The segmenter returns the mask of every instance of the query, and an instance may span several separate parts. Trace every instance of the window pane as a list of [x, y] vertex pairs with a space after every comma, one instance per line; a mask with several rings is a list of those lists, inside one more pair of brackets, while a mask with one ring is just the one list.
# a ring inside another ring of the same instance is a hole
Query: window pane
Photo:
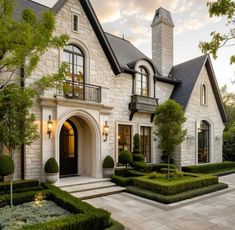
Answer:
[[119, 154], [122, 150], [126, 150], [131, 151], [131, 126], [125, 125], [119, 125], [118, 128], [118, 152]]
[[140, 147], [141, 151], [145, 158], [146, 162], [151, 162], [151, 127], [147, 127], [141, 126], [140, 129]]

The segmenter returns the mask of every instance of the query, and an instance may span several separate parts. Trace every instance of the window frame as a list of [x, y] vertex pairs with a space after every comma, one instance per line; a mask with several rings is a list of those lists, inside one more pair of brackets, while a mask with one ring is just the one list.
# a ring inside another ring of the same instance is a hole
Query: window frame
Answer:
[[202, 83], [201, 88], [201, 105], [208, 105], [207, 89], [207, 85], [204, 83]]
[[[137, 70], [138, 70], [136, 74], [135, 75], [135, 94], [141, 96], [145, 97], [149, 97], [150, 96], [150, 92], [149, 81], [150, 81], [149, 76], [150, 76], [148, 71], [147, 68], [141, 65], [142, 66], [138, 66]], [[138, 87], [138, 91], [140, 89], [140, 93], [137, 92], [137, 80], [138, 74], [140, 77], [140, 83], [141, 87], [139, 88]], [[145, 77], [146, 79], [146, 84], [147, 88], [145, 90], [143, 86], [144, 85], [143, 78]], [[143, 95], [145, 94], [143, 92], [146, 90], [147, 91], [147, 95]]]
[[[132, 150], [132, 125], [130, 124], [118, 124], [117, 127], [118, 128], [117, 133], [118, 137], [117, 142], [117, 151], [119, 156], [119, 153], [123, 150], [125, 150], [124, 148], [125, 144], [124, 146], [125, 140], [124, 142], [124, 128], [127, 127], [128, 127], [130, 132], [129, 137], [130, 142], [128, 146], [130, 147], [130, 149], [126, 149], [131, 152]], [[119, 152], [119, 134], [120, 127], [122, 127], [121, 133], [122, 135], [122, 137], [120, 137], [121, 138], [123, 138], [121, 141], [122, 143], [122, 150], [120, 150]]]
[[[141, 125], [139, 129], [140, 141], [140, 147], [145, 158], [145, 160], [147, 163], [151, 163], [152, 161], [152, 127], [150, 126]], [[145, 139], [143, 138], [142, 140], [142, 137], [144, 137], [145, 132], [146, 128], [148, 130], [149, 138], [149, 158], [151, 159], [147, 160], [145, 149], [143, 146], [146, 146], [144, 145], [146, 144], [141, 142]], [[142, 128], [143, 130], [143, 136], [142, 133]]]
[[[79, 18], [80, 20], [80, 15], [78, 13], [72, 12], [72, 32], [78, 33], [79, 31], [79, 20], [80, 22]], [[74, 25], [75, 25], [74, 22], [75, 24], [74, 20], [76, 16], [77, 18], [77, 27], [75, 30]]]

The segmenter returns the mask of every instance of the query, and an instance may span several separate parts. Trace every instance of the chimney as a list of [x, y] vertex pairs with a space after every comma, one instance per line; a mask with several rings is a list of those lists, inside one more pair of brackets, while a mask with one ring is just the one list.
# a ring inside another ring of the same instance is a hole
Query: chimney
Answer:
[[168, 77], [171, 70], [173, 66], [173, 30], [174, 26], [172, 18], [170, 12], [162, 8], [158, 8], [160, 9], [156, 10], [155, 15], [153, 21], [151, 25], [152, 29], [152, 60], [158, 71], [163, 77]]

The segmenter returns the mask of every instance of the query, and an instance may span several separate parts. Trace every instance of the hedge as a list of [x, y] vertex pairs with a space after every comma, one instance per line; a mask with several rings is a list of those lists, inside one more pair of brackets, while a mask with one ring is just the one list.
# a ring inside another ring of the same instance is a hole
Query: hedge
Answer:
[[140, 188], [165, 195], [171, 195], [190, 190], [194, 189], [208, 186], [214, 184], [218, 184], [218, 177], [209, 175], [202, 175], [195, 178], [185, 178], [181, 180], [171, 181], [161, 181], [149, 179], [146, 175], [146, 177], [141, 177], [133, 178], [132, 181], [133, 185]]
[[229, 162], [216, 163], [212, 163], [208, 164], [198, 165], [188, 166], [182, 167], [182, 170], [186, 172], [197, 173], [211, 173], [223, 170], [225, 170], [225, 171], [229, 169], [235, 169], [235, 162], [231, 162], [227, 161]]
[[128, 186], [132, 184], [132, 177], [128, 177], [116, 176], [117, 175], [111, 177], [113, 178], [110, 180], [120, 186], [124, 187]]
[[168, 204], [188, 199], [205, 194], [217, 191], [223, 189], [228, 188], [228, 185], [223, 183], [218, 183], [220, 184], [216, 184], [205, 187], [199, 188], [192, 190], [187, 191], [173, 195], [164, 195], [156, 193], [150, 191], [135, 187], [131, 186], [128, 186], [126, 191], [132, 194], [138, 195], [138, 196], [156, 201], [163, 203]]
[[[152, 171], [161, 172], [161, 169], [166, 168], [168, 168], [168, 164], [164, 163], [160, 163], [156, 164], [147, 164], [147, 171]], [[172, 169], [177, 169], [177, 166], [173, 164], [169, 164], [169, 168]]]
[[114, 171], [114, 175], [117, 176], [128, 177], [128, 168], [115, 168]]
[[109, 225], [106, 229], [105, 227], [105, 230], [124, 230], [124, 226], [120, 223], [116, 221], [111, 218]]

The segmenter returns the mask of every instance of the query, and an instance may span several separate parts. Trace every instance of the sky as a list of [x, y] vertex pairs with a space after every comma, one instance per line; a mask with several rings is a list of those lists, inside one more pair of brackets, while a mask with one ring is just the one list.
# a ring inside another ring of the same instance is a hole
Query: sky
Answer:
[[[151, 58], [151, 23], [156, 9], [163, 7], [171, 12], [174, 24], [174, 65], [178, 64], [201, 55], [203, 55], [198, 47], [199, 41], [210, 41], [210, 32], [215, 31], [222, 33], [227, 33], [229, 28], [225, 17], [216, 17], [210, 18], [208, 14], [208, 9], [206, 5], [207, 0], [90, 0], [101, 23], [105, 31], [129, 40], [139, 49], [144, 53]], [[229, 58], [234, 52], [234, 47], [228, 46], [229, 47], [224, 47], [219, 50], [217, 59], [212, 61], [217, 80], [220, 87], [227, 84], [229, 92], [235, 92], [235, 85], [230, 82], [235, 79], [235, 65], [230, 65]], [[49, 6], [53, 6], [57, 0], [33, 0], [36, 2]]]

